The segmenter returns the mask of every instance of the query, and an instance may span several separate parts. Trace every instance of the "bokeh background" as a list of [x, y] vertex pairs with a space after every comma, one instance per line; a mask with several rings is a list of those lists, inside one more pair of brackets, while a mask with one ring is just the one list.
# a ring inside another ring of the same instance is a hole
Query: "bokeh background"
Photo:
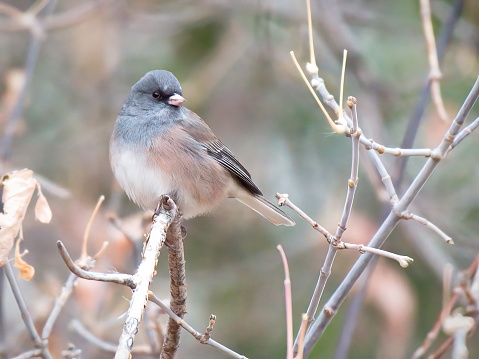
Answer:
[[[51, 19], [38, 41], [39, 50], [24, 103], [24, 110], [12, 135], [6, 126], [25, 74], [24, 70], [33, 36], [0, 8], [0, 126], [2, 142], [13, 140], [7, 151], [2, 153], [1, 173], [28, 167], [38, 175], [53, 211], [52, 224], [44, 225], [34, 221], [32, 212], [27, 215], [23, 246], [31, 252], [24, 258], [36, 268], [36, 277], [20, 284], [31, 312], [40, 328], [69, 273], [56, 250], [55, 242], [62, 239], [73, 256], [78, 256], [86, 224], [100, 194], [107, 196], [90, 234], [90, 253], [95, 254], [105, 240], [111, 243], [97, 263], [96, 270], [133, 273], [138, 255], [130, 241], [107, 220], [114, 213], [135, 238], [141, 238], [139, 209], [127, 199], [113, 179], [108, 157], [108, 141], [117, 115], [130, 87], [150, 69], [172, 70], [182, 84], [188, 107], [199, 114], [248, 169], [268, 199], [273, 200], [276, 192], [287, 192], [295, 203], [333, 233], [343, 205], [350, 168], [350, 140], [332, 132], [293, 65], [289, 53], [293, 49], [302, 65], [309, 59], [305, 2], [299, 0], [105, 1], [78, 2], [66, 0], [49, 3], [38, 16]], [[282, 264], [275, 246], [282, 243], [290, 263], [295, 331], [311, 295], [327, 249], [325, 240], [291, 212], [298, 224], [292, 228], [277, 228], [237, 202], [229, 200], [213, 214], [187, 221], [188, 235], [185, 241], [187, 265], [188, 299], [187, 321], [200, 332], [207, 326], [210, 312], [218, 316], [212, 338], [251, 358], [284, 358], [286, 338]], [[417, 223], [403, 223], [394, 232], [384, 248], [415, 258], [415, 263], [405, 270], [391, 260], [380, 259], [369, 284], [351, 341], [350, 358], [407, 358], [425, 337], [441, 310], [442, 272], [446, 263], [451, 263], [455, 273], [466, 268], [478, 252], [479, 170], [477, 163], [478, 135], [474, 134], [456, 148], [434, 174], [412, 208], [452, 235], [456, 244], [451, 246]], [[357, 96], [360, 124], [367, 136], [391, 147], [399, 147], [429, 72], [417, 1], [354, 1], [313, 1], [313, 21], [318, 67], [330, 92], [338, 98], [343, 48], [349, 51], [344, 95]], [[114, 285], [80, 280], [51, 335], [51, 349], [57, 358], [70, 342], [82, 350], [84, 359], [112, 357], [73, 330], [70, 321], [75, 318], [99, 338], [117, 344], [131, 293]], [[479, 73], [478, 1], [464, 1], [464, 8], [448, 44], [442, 67], [442, 91], [449, 118], [453, 118]], [[378, 176], [363, 157], [355, 205], [344, 240], [366, 244], [386, 213]], [[9, 288], [3, 285], [3, 357], [13, 356], [32, 348]], [[338, 342], [350, 304], [348, 299], [310, 357], [332, 358], [343, 342]], [[418, 147], [436, 147], [447, 127], [429, 104], [414, 144]], [[227, 355], [201, 344], [184, 332], [177, 358], [223, 358]], [[360, 254], [344, 251], [338, 254], [324, 296], [329, 297]], [[431, 1], [436, 34], [443, 30], [454, 1]], [[169, 296], [166, 253], [162, 253], [153, 288], [161, 299]], [[426, 160], [422, 158], [410, 159], [403, 183], [407, 186]], [[397, 176], [398, 160], [382, 156], [392, 176]], [[479, 357], [478, 335], [468, 341], [471, 357]], [[25, 12], [34, 2], [22, 0], [6, 2]], [[134, 344], [148, 343], [142, 331]], [[468, 121], [479, 114], [477, 105]]]

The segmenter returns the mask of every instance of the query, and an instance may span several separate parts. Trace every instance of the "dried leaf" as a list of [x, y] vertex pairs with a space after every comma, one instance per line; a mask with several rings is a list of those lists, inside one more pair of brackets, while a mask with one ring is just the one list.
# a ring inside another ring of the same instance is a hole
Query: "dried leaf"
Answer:
[[8, 256], [13, 246], [14, 242], [19, 230], [15, 227], [9, 228], [5, 228], [1, 227], [0, 230], [0, 267], [3, 266], [8, 259]]
[[4, 187], [2, 199], [4, 209], [4, 213], [0, 213], [0, 262], [5, 262], [14, 244], [14, 240], [18, 235], [28, 206], [36, 186], [36, 182], [33, 178], [33, 171], [26, 169], [14, 172], [3, 177], [1, 183]]
[[47, 202], [41, 191], [40, 187], [37, 182], [33, 177], [33, 172], [27, 168], [22, 170], [10, 173], [6, 175], [1, 179], [1, 183], [4, 187], [2, 199], [3, 205], [3, 213], [0, 213], [0, 263], [5, 262], [14, 244], [15, 239], [21, 230], [26, 211], [36, 188], [38, 188], [38, 198], [35, 210], [36, 218], [43, 223], [47, 223], [51, 220], [52, 214]]
[[22, 239], [20, 237], [17, 241], [15, 249], [15, 262], [14, 266], [19, 269], [20, 273], [20, 278], [24, 279], [24, 280], [28, 281], [32, 279], [35, 273], [35, 271], [34, 267], [28, 264], [27, 262], [23, 260], [22, 256], [20, 253], [19, 245]]
[[43, 223], [48, 223], [50, 222], [52, 217], [52, 213], [48, 203], [42, 192], [40, 187], [38, 183], [37, 182], [38, 197], [35, 208], [35, 215], [37, 220]]

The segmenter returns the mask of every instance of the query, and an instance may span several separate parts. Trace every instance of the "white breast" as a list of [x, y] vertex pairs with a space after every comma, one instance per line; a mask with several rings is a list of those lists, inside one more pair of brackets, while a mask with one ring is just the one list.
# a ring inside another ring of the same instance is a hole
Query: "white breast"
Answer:
[[131, 200], [140, 206], [145, 209], [150, 209], [154, 210], [161, 195], [171, 193], [174, 189], [174, 183], [172, 178], [164, 173], [158, 166], [153, 167], [148, 165], [146, 155], [139, 154], [126, 149], [117, 154], [112, 156], [111, 161], [113, 171], [120, 185]]

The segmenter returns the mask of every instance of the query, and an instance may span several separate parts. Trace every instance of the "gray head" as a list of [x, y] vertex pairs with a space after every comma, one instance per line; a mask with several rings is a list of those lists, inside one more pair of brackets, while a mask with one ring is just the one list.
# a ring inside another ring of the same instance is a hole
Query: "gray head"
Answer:
[[130, 94], [125, 104], [130, 106], [149, 107], [157, 107], [154, 105], [163, 105], [180, 106], [185, 100], [182, 96], [182, 91], [180, 83], [177, 79], [171, 72], [163, 70], [153, 70], [144, 75], [137, 83], [132, 86]]

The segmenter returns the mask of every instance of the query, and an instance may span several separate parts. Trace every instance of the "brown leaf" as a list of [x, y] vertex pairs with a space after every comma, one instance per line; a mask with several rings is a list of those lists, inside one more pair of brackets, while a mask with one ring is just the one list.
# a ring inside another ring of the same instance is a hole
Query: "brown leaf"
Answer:
[[35, 207], [35, 215], [37, 220], [43, 223], [48, 223], [50, 222], [52, 217], [52, 213], [48, 203], [42, 192], [39, 184], [37, 182], [38, 198]]
[[0, 213], [0, 263], [5, 262], [13, 246], [15, 239], [21, 230], [26, 211], [36, 188], [38, 188], [38, 199], [35, 208], [35, 213], [36, 217], [40, 222], [45, 223], [50, 222], [52, 215], [50, 208], [46, 199], [42, 194], [40, 186], [33, 177], [33, 172], [28, 169], [24, 169], [10, 173], [6, 175], [1, 179], [1, 183], [4, 187], [2, 200], [4, 209], [4, 213]]
[[15, 262], [14, 266], [20, 270], [20, 278], [24, 279], [24, 280], [28, 281], [32, 279], [35, 273], [35, 271], [34, 267], [28, 264], [27, 262], [23, 260], [22, 256], [20, 253], [19, 245], [22, 239], [23, 238], [19, 238], [17, 241], [15, 249]]

